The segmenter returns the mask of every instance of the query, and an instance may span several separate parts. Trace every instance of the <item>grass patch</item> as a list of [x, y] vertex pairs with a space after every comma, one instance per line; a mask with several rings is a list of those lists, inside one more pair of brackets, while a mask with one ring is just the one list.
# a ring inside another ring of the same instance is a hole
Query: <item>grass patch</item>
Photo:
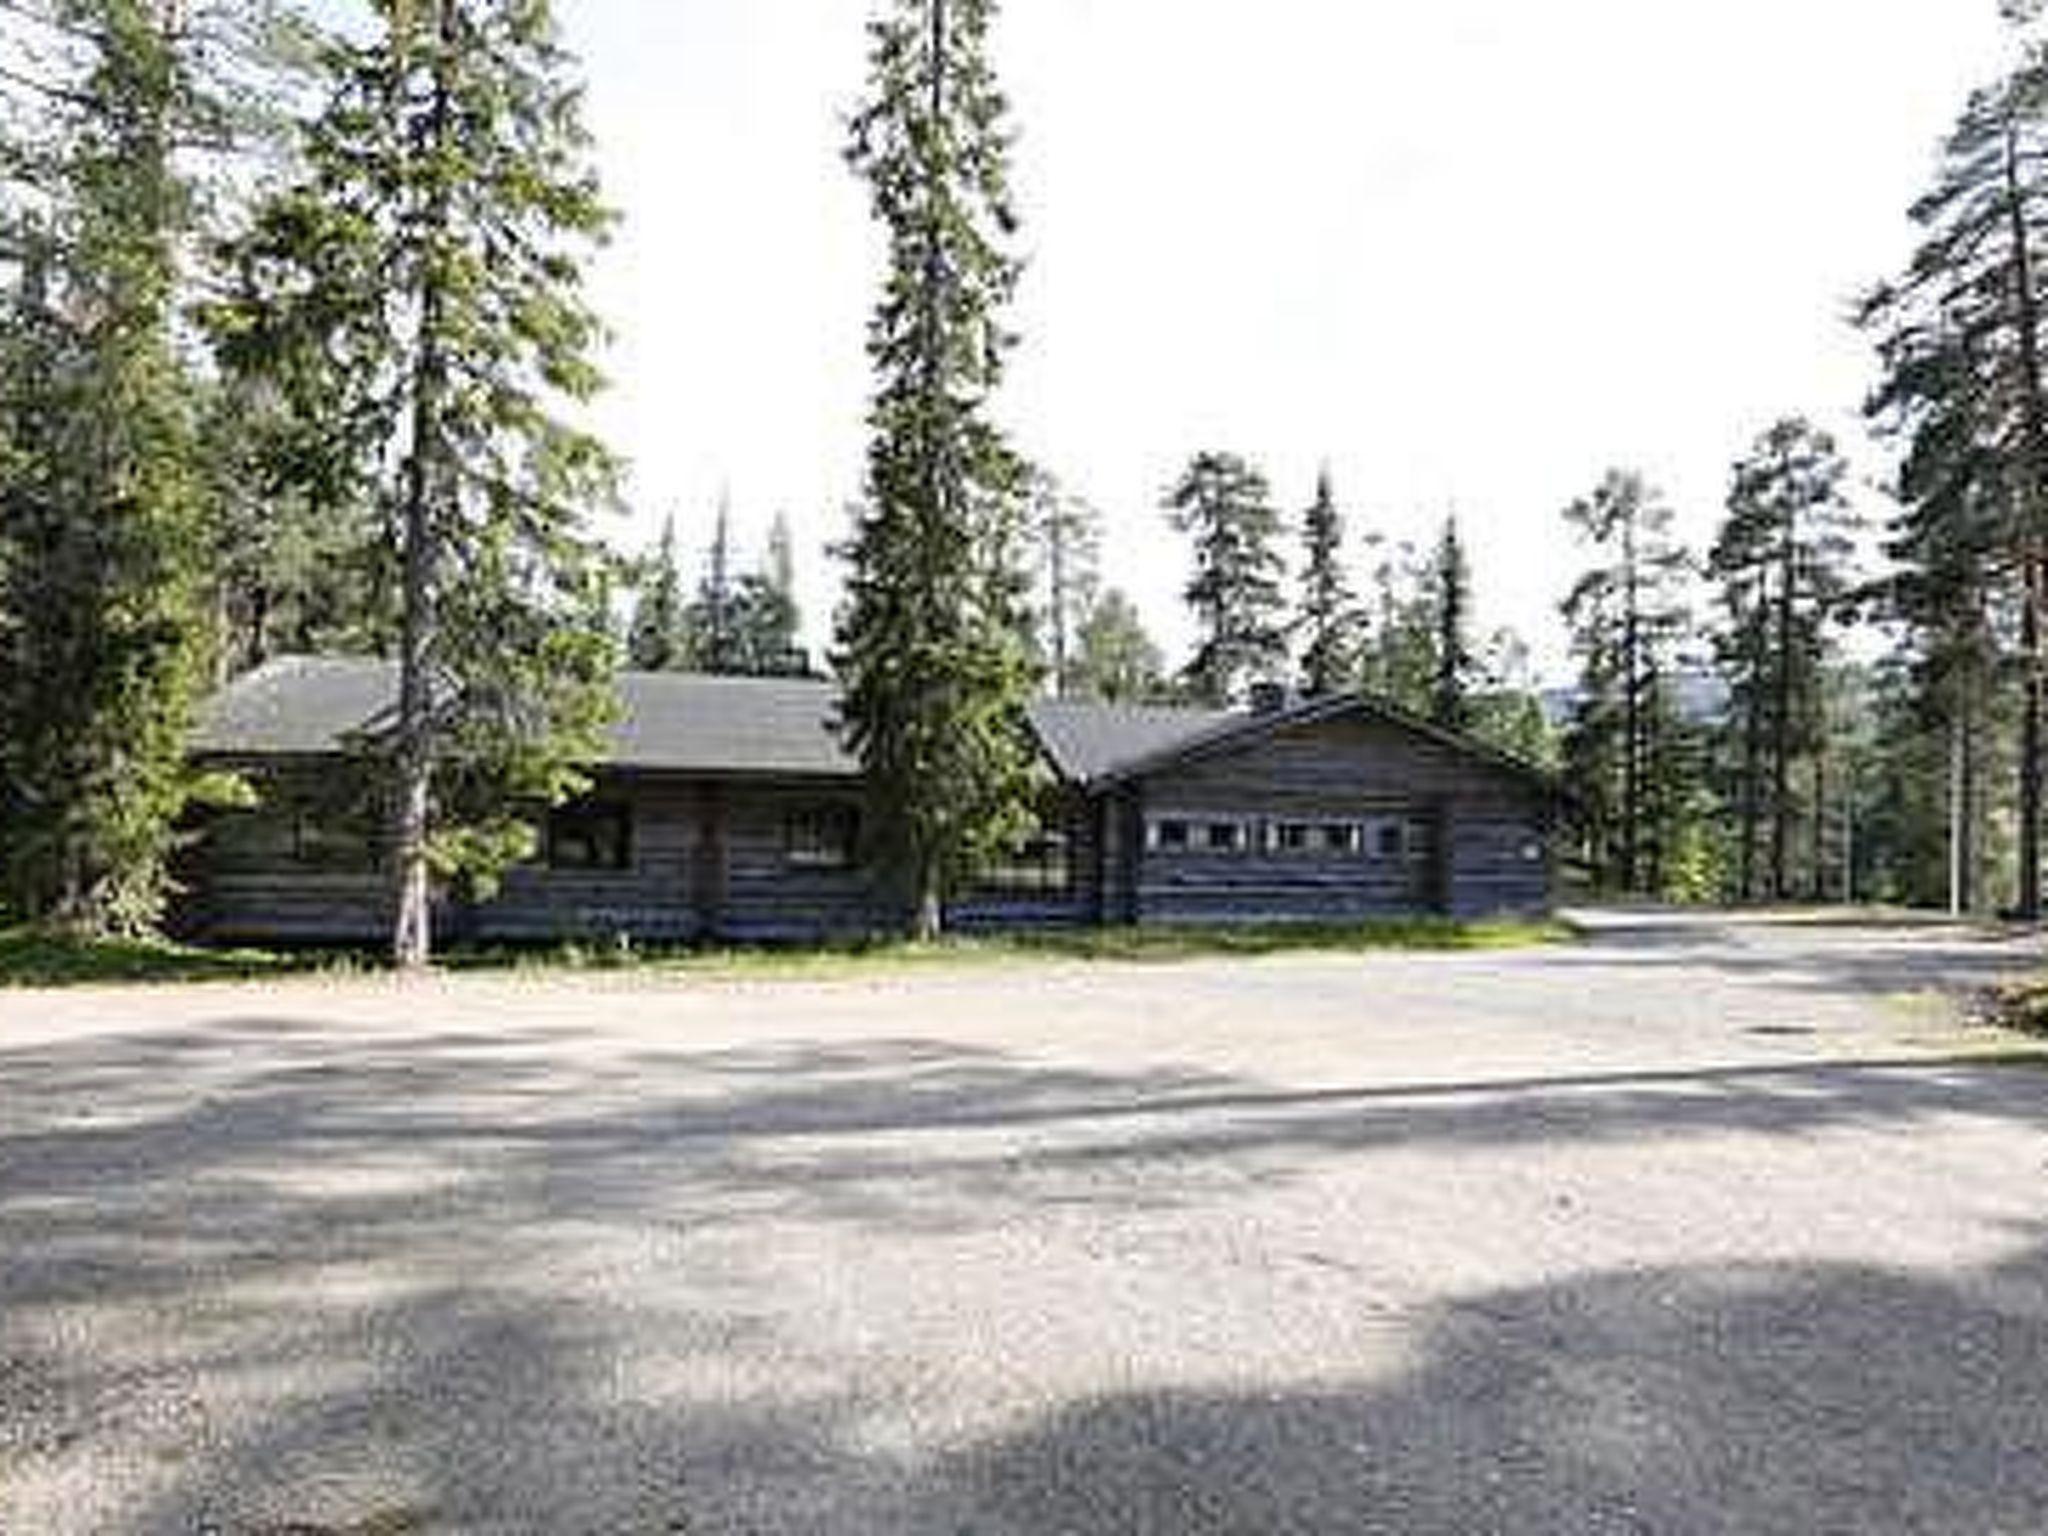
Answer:
[[[547, 947], [454, 946], [437, 957], [437, 968], [450, 972], [542, 974], [563, 970], [802, 979], [949, 965], [1033, 964], [1056, 960], [1159, 963], [1300, 953], [1491, 950], [1561, 942], [1576, 934], [1564, 921], [1459, 921], [1431, 916], [1347, 924], [1087, 928], [1039, 932], [952, 935], [930, 945], [883, 937], [836, 939], [811, 943], [720, 946], [637, 946], [621, 939], [568, 942]], [[259, 980], [302, 974], [380, 970], [384, 961], [368, 952], [325, 949], [208, 948], [159, 939], [89, 940], [55, 930], [0, 929], [0, 988]]]
[[1571, 924], [1555, 920], [1495, 920], [1464, 922], [1434, 916], [1349, 924], [1279, 924], [1224, 926], [1082, 928], [996, 934], [955, 934], [930, 944], [880, 936], [793, 944], [645, 948], [622, 942], [571, 943], [544, 949], [454, 951], [441, 962], [455, 970], [517, 970], [586, 969], [803, 977], [882, 971], [931, 965], [1026, 964], [1055, 960], [1167, 963], [1212, 958], [1250, 958], [1291, 953], [1493, 950], [1563, 942], [1577, 936]]
[[203, 948], [160, 939], [91, 939], [57, 930], [18, 927], [0, 930], [0, 987], [49, 987], [255, 979], [316, 969], [331, 962], [331, 957], [312, 953], [282, 953], [252, 949]]

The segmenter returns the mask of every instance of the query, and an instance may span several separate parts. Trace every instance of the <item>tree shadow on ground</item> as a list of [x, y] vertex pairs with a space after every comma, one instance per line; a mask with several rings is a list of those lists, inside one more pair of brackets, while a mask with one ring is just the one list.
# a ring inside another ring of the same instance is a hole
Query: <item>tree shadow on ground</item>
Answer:
[[938, 1462], [921, 1501], [850, 1528], [905, 1531], [1226, 1533], [1366, 1531], [1581, 1536], [1586, 1532], [1743, 1533], [1874, 1531], [2019, 1534], [2048, 1528], [2048, 1262], [2037, 1248], [2018, 1261], [1955, 1281], [1853, 1266], [1704, 1267], [1598, 1274], [1560, 1284], [1490, 1293], [1439, 1310], [1427, 1321], [1413, 1368], [1388, 1380], [1306, 1388], [1130, 1393], [1095, 1398]]
[[1761, 924], [1732, 913], [1726, 921], [1688, 917], [1659, 921], [1653, 918], [1583, 930], [1579, 945], [1542, 954], [1541, 965], [1565, 977], [1576, 970], [1709, 973], [1730, 979], [1856, 999], [1910, 993], [1966, 994], [2041, 971], [2048, 958], [2041, 934], [2027, 929], [1872, 925], [1864, 921]]
[[[1397, 1378], [1105, 1395], [946, 1454], [875, 1451], [864, 1431], [873, 1406], [825, 1365], [784, 1360], [748, 1249], [797, 1224], [883, 1245], [910, 1235], [984, 1233], [1077, 1205], [1118, 1217], [1207, 1210], [1377, 1149], [1509, 1149], [1541, 1142], [1642, 1143], [1720, 1132], [1799, 1138], [1840, 1127], [1905, 1131], [1956, 1115], [2048, 1132], [2048, 1081], [2038, 1071], [1923, 1059], [1294, 1091], [1212, 1072], [1088, 1072], [928, 1038], [606, 1054], [564, 1050], [556, 1029], [371, 1037], [310, 1019], [231, 1018], [184, 1030], [96, 1036], [0, 1053], [0, 1529], [112, 1532], [454, 1531], [1012, 1531], [2038, 1529], [2047, 1511], [2048, 1350], [2040, 1257], [1954, 1282], [1846, 1267], [1681, 1269], [1601, 1275], [1476, 1298], [1414, 1319], [1416, 1363]], [[662, 1294], [619, 1301], [607, 1288], [615, 1265], [662, 1276]], [[677, 1374], [658, 1390], [635, 1378], [637, 1338]], [[1799, 1525], [1792, 1513], [1825, 1494], [1844, 1518]]]

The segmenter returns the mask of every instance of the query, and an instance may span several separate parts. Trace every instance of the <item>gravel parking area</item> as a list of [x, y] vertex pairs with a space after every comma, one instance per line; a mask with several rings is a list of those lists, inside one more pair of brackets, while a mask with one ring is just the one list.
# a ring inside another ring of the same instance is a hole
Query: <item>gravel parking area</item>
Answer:
[[1958, 1012], [1964, 990], [2041, 959], [2039, 943], [1943, 926], [1595, 915], [1585, 944], [1499, 954], [1298, 956], [1164, 965], [984, 965], [794, 983], [571, 974], [0, 994], [0, 1532], [8, 1536], [407, 1536], [411, 1533], [975, 1533], [1503, 1532], [2026, 1533], [2048, 1530], [2048, 1071]]

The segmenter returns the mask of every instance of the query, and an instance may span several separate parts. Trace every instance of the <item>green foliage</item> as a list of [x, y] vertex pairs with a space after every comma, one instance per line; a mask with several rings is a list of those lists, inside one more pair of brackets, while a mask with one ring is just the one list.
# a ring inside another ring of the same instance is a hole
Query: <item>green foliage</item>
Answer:
[[1611, 470], [1591, 495], [1570, 505], [1563, 516], [1594, 562], [1576, 582], [1561, 607], [1580, 668], [1573, 714], [1562, 748], [1565, 781], [1570, 785], [1581, 852], [1600, 888], [1663, 895], [1670, 873], [1667, 862], [1694, 799], [1691, 780], [1701, 769], [1673, 700], [1674, 648], [1688, 624], [1681, 591], [1690, 559], [1670, 535], [1671, 511], [1658, 493], [1633, 471]]
[[1364, 690], [1387, 699], [1425, 719], [1431, 712], [1433, 687], [1438, 672], [1436, 609], [1431, 589], [1429, 564], [1406, 542], [1390, 546], [1379, 544], [1368, 603], [1369, 621], [1358, 647], [1358, 679]]
[[1898, 612], [1918, 633], [1919, 683], [1929, 704], [1964, 736], [1982, 721], [1991, 661], [1991, 617], [2002, 609], [2017, 616], [2010, 687], [2018, 702], [2020, 741], [2017, 757], [2018, 908], [2039, 915], [2043, 672], [2041, 610], [2048, 581], [2048, 405], [2042, 362], [2043, 267], [2048, 241], [2048, 46], [2027, 39], [2016, 67], [1999, 83], [1973, 94], [1943, 147], [1934, 185], [1911, 209], [1925, 236], [1899, 279], [1871, 293], [1860, 317], [1877, 338], [1885, 376], [1868, 409], [1906, 442], [1894, 552], [1905, 567], [1893, 590]]
[[[1830, 626], [1844, 616], [1854, 521], [1840, 491], [1847, 468], [1829, 436], [1801, 418], [1790, 416], [1770, 427], [1733, 471], [1727, 514], [1708, 559], [1708, 572], [1718, 583], [1724, 620], [1715, 647], [1730, 692], [1730, 716], [1720, 746], [1738, 818], [1736, 887], [1745, 898], [1767, 893], [1781, 900], [1793, 892], [1792, 827], [1801, 807], [1794, 785], [1794, 765], [1826, 753], [1828, 746], [1823, 687]], [[1771, 829], [1767, 883], [1758, 837], [1767, 818]], [[1808, 889], [1817, 892], [1823, 873], [1816, 866], [1808, 870]]]
[[198, 567], [205, 514], [188, 375], [174, 347], [175, 250], [193, 215], [191, 188], [174, 163], [176, 138], [191, 121], [194, 92], [181, 51], [143, 0], [71, 0], [58, 17], [82, 42], [87, 63], [37, 160], [43, 197], [5, 207], [16, 278], [0, 331], [0, 903], [19, 916], [95, 934], [141, 934], [155, 923], [169, 894], [174, 824], [192, 789], [183, 758], [186, 729], [207, 668], [206, 619]]
[[1164, 499], [1174, 528], [1192, 537], [1195, 570], [1183, 593], [1200, 625], [1199, 645], [1181, 675], [1193, 697], [1217, 707], [1239, 697], [1251, 683], [1278, 679], [1286, 657], [1283, 629], [1282, 559], [1276, 546], [1281, 526], [1264, 475], [1237, 455], [1213, 451], [1196, 454]]
[[608, 569], [583, 520], [612, 501], [615, 464], [601, 443], [558, 411], [589, 399], [602, 382], [590, 358], [601, 329], [581, 297], [581, 259], [608, 229], [579, 120], [579, 100], [546, 1], [435, 0], [422, 6], [379, 0], [375, 30], [323, 53], [324, 104], [302, 130], [296, 178], [270, 196], [223, 254], [232, 292], [206, 312], [224, 366], [236, 386], [277, 401], [277, 478], [316, 510], [344, 520], [377, 509], [360, 554], [374, 591], [392, 595], [402, 692], [393, 736], [402, 958], [423, 959], [426, 867], [484, 882], [531, 846], [530, 816], [584, 786], [581, 768], [601, 750], [613, 658], [603, 615]]
[[1083, 693], [1081, 636], [1094, 615], [1100, 590], [1100, 514], [1084, 500], [1066, 490], [1049, 472], [1037, 469], [1030, 474], [1030, 540], [1035, 587], [1033, 653], [1050, 674], [1057, 694]]
[[336, 958], [312, 953], [284, 954], [249, 949], [198, 948], [153, 937], [88, 936], [72, 928], [20, 927], [0, 929], [0, 989], [253, 980], [332, 967]]
[[675, 517], [666, 517], [656, 550], [640, 562], [636, 572], [638, 597], [627, 635], [627, 660], [633, 668], [651, 671], [688, 670], [691, 661], [684, 617], [683, 578], [678, 554]]
[[1471, 572], [1454, 515], [1445, 521], [1430, 569], [1433, 626], [1435, 639], [1430, 717], [1439, 727], [1462, 730], [1471, 722], [1470, 696], [1477, 664], [1470, 645]]
[[1478, 685], [1468, 698], [1465, 728], [1471, 737], [1540, 767], [1553, 770], [1559, 765], [1559, 742], [1547, 716], [1529, 663], [1527, 645], [1512, 631], [1504, 628], [1496, 630], [1488, 639], [1477, 662]]
[[674, 550], [672, 521], [665, 527], [663, 543], [647, 573], [632, 632], [633, 665], [653, 670], [687, 670], [720, 675], [788, 676], [808, 674], [808, 661], [798, 640], [801, 618], [794, 594], [793, 560], [786, 520], [778, 516], [771, 529], [765, 558], [758, 569], [735, 575], [732, 564], [729, 509], [721, 502], [703, 576], [689, 602], [680, 601], [681, 583]]
[[1077, 646], [1065, 691], [1077, 697], [1095, 699], [1110, 703], [1145, 703], [1162, 701], [1168, 693], [1163, 654], [1146, 632], [1136, 606], [1120, 588], [1103, 589], [1084, 616], [1077, 631]]
[[1326, 467], [1318, 475], [1314, 499], [1303, 515], [1304, 557], [1300, 601], [1294, 626], [1305, 640], [1300, 662], [1303, 685], [1312, 696], [1340, 692], [1354, 682], [1358, 666], [1358, 614], [1343, 562], [1343, 522]]
[[1026, 646], [1025, 577], [1021, 569], [1024, 469], [990, 418], [988, 406], [1012, 340], [1000, 321], [1018, 280], [1019, 262], [1004, 246], [1017, 224], [1009, 198], [1004, 104], [988, 60], [991, 0], [891, 0], [871, 32], [870, 97], [853, 119], [847, 159], [869, 184], [872, 208], [888, 239], [888, 276], [870, 328], [869, 351], [877, 376], [865, 494], [853, 540], [834, 665], [844, 685], [843, 725], [867, 775], [869, 852], [919, 934], [936, 933], [948, 893], [1021, 836], [1032, 822], [1033, 758], [1023, 711], [1034, 682]]

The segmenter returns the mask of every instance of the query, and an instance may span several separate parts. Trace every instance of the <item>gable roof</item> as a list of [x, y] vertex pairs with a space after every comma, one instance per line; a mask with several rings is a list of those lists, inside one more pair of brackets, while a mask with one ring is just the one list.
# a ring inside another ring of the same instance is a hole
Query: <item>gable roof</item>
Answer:
[[1356, 714], [1423, 738], [1555, 792], [1555, 777], [1547, 769], [1516, 755], [1416, 716], [1389, 700], [1359, 691], [1309, 697], [1287, 706], [1271, 710], [1223, 714], [1211, 727], [1119, 762], [1099, 776], [1104, 783], [1128, 781], [1190, 761], [1239, 750], [1283, 729]]
[[[625, 671], [616, 678], [622, 708], [605, 761], [614, 767], [722, 776], [858, 777], [859, 764], [836, 730], [839, 689], [832, 681]], [[1192, 759], [1245, 747], [1278, 729], [1358, 711], [1548, 785], [1551, 776], [1531, 764], [1420, 720], [1384, 701], [1345, 693], [1262, 713], [1169, 706], [1114, 705], [1070, 700], [1037, 700], [1028, 705], [1029, 720], [1051, 767], [1070, 784], [1099, 785], [1122, 782]], [[197, 754], [233, 758], [334, 755], [350, 749], [352, 739], [388, 731], [397, 689], [395, 664], [374, 658], [286, 656], [273, 659], [230, 683], [205, 705], [192, 745]]]

